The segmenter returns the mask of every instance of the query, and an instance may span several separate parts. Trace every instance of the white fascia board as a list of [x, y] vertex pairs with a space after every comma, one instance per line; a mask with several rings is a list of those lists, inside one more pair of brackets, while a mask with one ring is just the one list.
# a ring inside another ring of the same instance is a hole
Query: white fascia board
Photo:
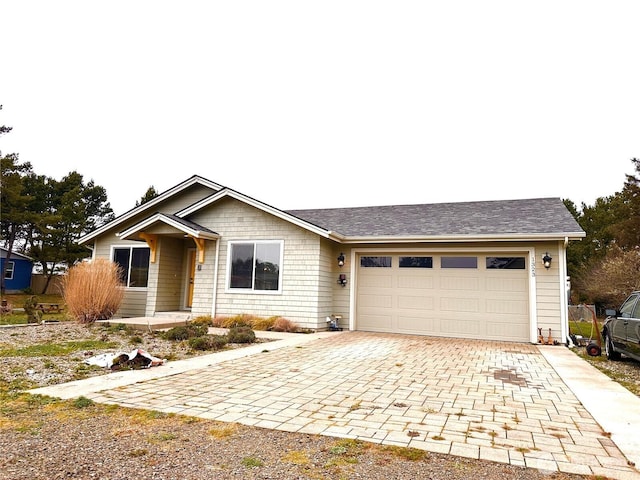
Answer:
[[174, 214], [181, 219], [193, 213], [226, 197], [230, 197], [277, 217], [288, 222], [326, 238], [330, 237], [331, 232], [304, 221], [283, 211], [256, 200], [233, 190], [225, 189], [202, 200]]
[[104, 225], [84, 236], [78, 239], [77, 243], [81, 244], [85, 243], [135, 216], [142, 212], [150, 209], [159, 203], [193, 185], [197, 183], [207, 186], [215, 190], [221, 190], [225, 187], [198, 176], [194, 176], [175, 186], [149, 201], [124, 213], [110, 222]]
[[344, 244], [367, 243], [406, 243], [427, 242], [431, 243], [440, 242], [473, 242], [486, 241], [499, 242], [516, 241], [520, 242], [525, 241], [555, 241], [566, 238], [573, 240], [578, 240], [585, 236], [585, 234], [574, 233], [576, 234], [537, 234], [533, 235], [529, 234], [491, 235], [480, 235], [458, 236], [451, 235], [433, 236], [390, 236], [362, 237], [342, 237], [339, 241]]
[[128, 229], [116, 235], [122, 239], [127, 239], [132, 236], [157, 222], [161, 222], [173, 227], [182, 232], [197, 238], [203, 238], [213, 240], [218, 239], [219, 235], [208, 232], [204, 232], [190, 228], [187, 226], [170, 218], [163, 214], [159, 213], [150, 217]]

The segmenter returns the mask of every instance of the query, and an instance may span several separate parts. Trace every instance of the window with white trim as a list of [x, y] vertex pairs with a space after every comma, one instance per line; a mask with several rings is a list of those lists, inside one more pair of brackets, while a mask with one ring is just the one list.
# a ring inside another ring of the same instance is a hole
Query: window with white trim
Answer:
[[14, 276], [15, 266], [15, 262], [11, 261], [10, 261], [6, 263], [6, 268], [4, 278], [7, 280], [12, 280]]
[[114, 262], [118, 264], [121, 268], [123, 284], [127, 287], [137, 287], [142, 288], [148, 286], [148, 280], [150, 253], [150, 249], [146, 247], [126, 246], [128, 247], [114, 247], [112, 253]]
[[229, 265], [228, 286], [230, 290], [258, 292], [279, 292], [281, 288], [281, 272], [283, 248], [283, 241], [231, 241], [229, 245]]

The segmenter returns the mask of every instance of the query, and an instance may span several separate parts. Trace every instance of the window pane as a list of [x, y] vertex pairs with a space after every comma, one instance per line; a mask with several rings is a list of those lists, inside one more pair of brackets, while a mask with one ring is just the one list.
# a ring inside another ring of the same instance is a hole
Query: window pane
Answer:
[[254, 243], [245, 243], [243, 244], [233, 244], [231, 248], [232, 254], [231, 263], [231, 271], [230, 288], [243, 288], [252, 289], [253, 280], [253, 263]]
[[10, 261], [6, 263], [5, 279], [10, 280], [12, 280], [14, 274], [15, 262], [11, 261]]
[[399, 268], [432, 268], [433, 266], [432, 257], [399, 257]]
[[279, 282], [280, 244], [257, 243], [256, 248], [255, 283], [254, 290], [278, 290]]
[[367, 256], [365, 257], [361, 257], [360, 262], [361, 267], [382, 267], [386, 268], [391, 267], [391, 256]]
[[122, 283], [126, 286], [128, 286], [129, 261], [130, 255], [130, 248], [115, 248], [114, 251], [114, 256], [113, 261], [120, 266], [121, 277]]
[[526, 265], [524, 257], [486, 257], [486, 269], [526, 269], [525, 264]]
[[149, 266], [150, 252], [150, 248], [133, 248], [132, 251], [131, 264], [131, 268], [129, 280], [129, 287], [147, 287]]
[[124, 248], [114, 248], [113, 261], [119, 265], [121, 270], [121, 279], [124, 285], [128, 287], [147, 287], [148, 283], [148, 278], [150, 251], [150, 248], [139, 248], [128, 247]]
[[473, 269], [477, 268], [477, 257], [441, 257], [441, 268], [466, 268]]
[[636, 301], [638, 297], [637, 295], [631, 295], [625, 302], [621, 307], [620, 310], [620, 316], [626, 318], [630, 318], [632, 315], [633, 309]]

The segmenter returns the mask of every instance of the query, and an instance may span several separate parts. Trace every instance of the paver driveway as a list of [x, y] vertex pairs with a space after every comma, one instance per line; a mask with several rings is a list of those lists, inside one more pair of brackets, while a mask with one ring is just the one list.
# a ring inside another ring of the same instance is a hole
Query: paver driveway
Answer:
[[86, 394], [95, 401], [189, 415], [286, 431], [354, 438], [372, 442], [413, 447], [430, 451], [564, 472], [603, 475], [616, 478], [636, 478], [637, 471], [629, 466], [625, 457], [564, 383], [534, 345], [359, 332], [342, 332], [323, 336], [302, 344], [273, 349], [262, 343], [259, 353], [173, 374]]

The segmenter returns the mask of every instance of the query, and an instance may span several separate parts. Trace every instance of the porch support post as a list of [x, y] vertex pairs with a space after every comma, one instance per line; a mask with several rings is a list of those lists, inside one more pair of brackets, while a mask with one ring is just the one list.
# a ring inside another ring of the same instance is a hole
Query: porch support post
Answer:
[[192, 236], [191, 237], [196, 245], [198, 254], [198, 263], [201, 263], [200, 264], [204, 263], [205, 255], [205, 239], [201, 238], [197, 238]]
[[156, 260], [157, 240], [157, 234], [149, 234], [144, 232], [140, 232], [139, 235], [147, 244], [149, 246], [151, 255], [149, 260], [154, 264]]

